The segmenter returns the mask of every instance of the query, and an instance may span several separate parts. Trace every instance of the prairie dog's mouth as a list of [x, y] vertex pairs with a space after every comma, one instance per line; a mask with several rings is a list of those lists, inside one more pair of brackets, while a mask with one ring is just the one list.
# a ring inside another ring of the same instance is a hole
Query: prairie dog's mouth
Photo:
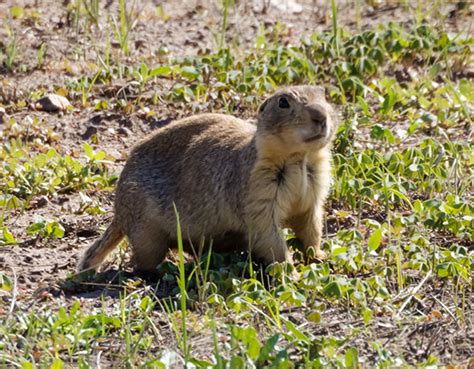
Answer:
[[300, 139], [305, 143], [311, 143], [318, 140], [327, 138], [328, 130], [325, 126], [318, 125], [314, 125], [312, 126], [306, 127], [300, 130]]
[[306, 143], [307, 143], [318, 140], [318, 139], [325, 138], [326, 135], [322, 133], [317, 134], [303, 139], [305, 140], [302, 140]]

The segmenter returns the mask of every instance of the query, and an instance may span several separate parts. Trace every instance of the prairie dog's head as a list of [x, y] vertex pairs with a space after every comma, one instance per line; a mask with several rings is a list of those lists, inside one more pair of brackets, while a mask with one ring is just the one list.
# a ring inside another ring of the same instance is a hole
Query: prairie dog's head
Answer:
[[257, 128], [263, 144], [267, 146], [273, 146], [272, 150], [283, 152], [304, 152], [317, 151], [329, 144], [333, 139], [337, 125], [336, 115], [330, 104], [326, 101], [324, 88], [313, 86], [294, 86], [281, 89], [265, 100], [258, 109]]

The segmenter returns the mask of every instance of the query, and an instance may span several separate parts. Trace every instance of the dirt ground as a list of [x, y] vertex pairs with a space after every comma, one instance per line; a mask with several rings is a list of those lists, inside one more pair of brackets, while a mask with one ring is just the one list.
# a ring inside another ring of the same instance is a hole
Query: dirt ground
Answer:
[[[31, 119], [38, 118], [44, 130], [52, 129], [60, 138], [51, 144], [59, 153], [80, 157], [83, 143], [90, 143], [95, 149], [100, 148], [116, 159], [109, 169], [119, 175], [127, 153], [136, 142], [154, 129], [172, 120], [189, 114], [199, 108], [162, 102], [145, 106], [155, 113], [148, 116], [139, 108], [127, 115], [120, 110], [101, 112], [94, 109], [94, 100], [130, 86], [130, 80], [115, 80], [112, 85], [95, 88], [90, 95], [90, 107], [82, 108], [79, 96], [72, 91], [70, 101], [75, 108], [68, 113], [54, 114], [33, 110], [30, 104], [43, 92], [53, 92], [68, 85], [70, 80], [95, 73], [93, 67], [106, 44], [103, 29], [92, 25], [87, 33], [75, 27], [67, 9], [67, 1], [14, 1], [32, 15], [37, 13], [37, 21], [33, 22], [30, 17], [11, 19], [8, 24], [18, 37], [18, 59], [21, 65], [30, 66], [35, 64], [38, 50], [42, 44], [46, 44], [46, 55], [43, 69], [25, 73], [20, 66], [14, 75], [0, 68], [0, 107], [5, 106], [5, 114], [0, 125], [0, 131], [6, 128], [7, 117], [12, 117], [20, 124], [27, 125]], [[47, 197], [39, 195], [31, 208], [16, 211], [5, 223], [20, 244], [0, 247], [0, 270], [14, 275], [18, 284], [18, 302], [25, 305], [54, 298], [68, 299], [70, 293], [62, 284], [66, 276], [74, 271], [78, 255], [87, 245], [99, 235], [110, 220], [113, 201], [113, 191], [83, 191], [90, 197], [99, 200], [106, 213], [99, 216], [80, 212], [80, 195], [76, 192]], [[168, 50], [166, 57], [182, 57], [215, 50], [221, 25], [221, 10], [217, 1], [133, 1], [137, 8], [136, 26], [130, 36], [131, 53], [121, 62], [133, 66], [143, 62], [153, 65], [163, 58], [162, 50]], [[242, 50], [253, 44], [261, 23], [270, 28], [280, 22], [286, 28], [281, 43], [296, 43], [300, 38], [311, 33], [330, 29], [330, 1], [298, 1], [301, 8], [295, 7], [292, 1], [281, 1], [279, 5], [270, 5], [265, 10], [263, 1], [242, 1], [230, 11], [227, 38], [228, 45], [236, 45]], [[407, 9], [395, 1], [390, 5], [363, 8], [358, 26], [353, 3], [340, 1], [339, 22], [349, 29], [396, 20], [405, 22]], [[59, 219], [65, 230], [65, 236], [57, 240], [32, 237], [22, 233], [35, 215]], [[443, 10], [452, 14], [448, 19], [450, 29], [455, 33], [468, 26], [469, 19], [456, 17], [456, 9], [454, 5]], [[73, 292], [73, 296], [87, 298], [99, 296], [103, 291], [103, 285]], [[8, 18], [11, 1], [2, 1], [0, 5], [0, 22]], [[107, 1], [102, 14], [118, 14], [118, 2]], [[468, 345], [474, 341], [474, 332], [464, 332], [468, 339], [451, 345]], [[0, 44], [5, 43], [7, 38], [6, 26], [0, 23]], [[119, 46], [113, 42], [112, 57], [119, 57]], [[156, 14], [157, 5], [162, 5], [166, 19]], [[169, 89], [169, 85], [164, 82], [152, 88]], [[19, 101], [25, 101], [25, 107], [12, 106]], [[252, 112], [244, 111], [238, 115], [249, 116]], [[40, 139], [45, 132], [35, 132]], [[117, 264], [117, 259], [108, 265]], [[345, 323], [340, 323], [341, 331]]]

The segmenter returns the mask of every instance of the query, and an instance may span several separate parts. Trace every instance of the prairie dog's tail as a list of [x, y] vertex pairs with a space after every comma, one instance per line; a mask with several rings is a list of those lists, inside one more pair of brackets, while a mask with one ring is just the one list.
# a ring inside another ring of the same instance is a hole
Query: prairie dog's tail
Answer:
[[108, 227], [103, 235], [92, 244], [84, 253], [80, 259], [77, 266], [77, 272], [81, 272], [90, 269], [94, 269], [102, 263], [105, 258], [116, 246], [120, 242], [124, 235], [120, 228], [113, 221]]

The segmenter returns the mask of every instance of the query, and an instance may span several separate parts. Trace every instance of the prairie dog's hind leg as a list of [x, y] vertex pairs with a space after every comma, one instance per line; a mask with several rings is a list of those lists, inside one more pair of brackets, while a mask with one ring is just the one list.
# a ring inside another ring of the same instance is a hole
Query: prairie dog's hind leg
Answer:
[[155, 272], [157, 267], [164, 259], [169, 248], [169, 242], [167, 234], [157, 227], [147, 227], [141, 226], [129, 232], [129, 240], [132, 251], [132, 264], [136, 270], [146, 272]]
[[277, 234], [271, 235], [267, 238], [263, 239], [261, 238], [255, 245], [252, 250], [252, 252], [257, 258], [262, 260], [266, 264], [270, 264], [276, 262], [287, 262], [292, 263], [293, 261], [290, 253], [286, 245], [286, 242]]

